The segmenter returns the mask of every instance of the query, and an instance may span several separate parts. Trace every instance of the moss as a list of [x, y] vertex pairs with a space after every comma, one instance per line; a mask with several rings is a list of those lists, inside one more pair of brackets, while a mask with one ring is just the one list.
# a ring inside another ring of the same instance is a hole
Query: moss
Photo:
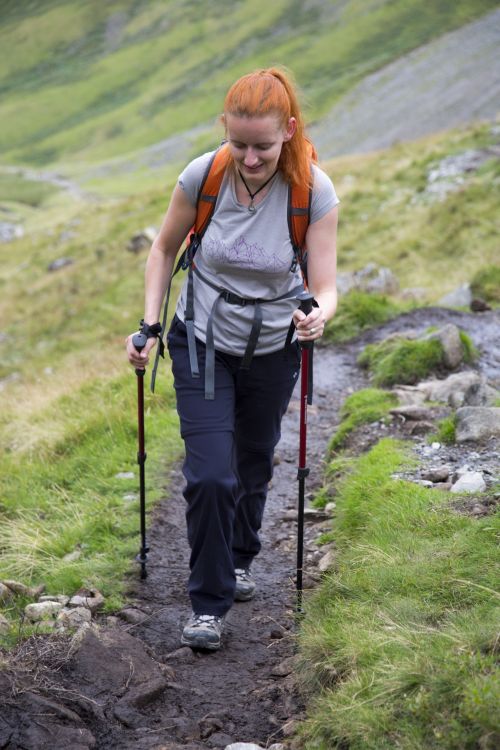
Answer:
[[500, 265], [489, 265], [479, 270], [472, 279], [471, 285], [471, 289], [474, 297], [479, 297], [490, 303], [496, 304], [500, 304]]
[[443, 348], [441, 342], [436, 339], [432, 340], [411, 340], [400, 338], [393, 338], [376, 344], [367, 345], [358, 358], [358, 363], [372, 372], [374, 384], [378, 386], [391, 386], [397, 384], [414, 384], [427, 376], [432, 372], [438, 371], [442, 368], [443, 360]]
[[[342, 421], [329, 443], [328, 450], [329, 454], [333, 454], [345, 445], [347, 438], [353, 430], [363, 424], [368, 424], [384, 418], [392, 407], [397, 403], [396, 395], [377, 389], [369, 388], [356, 392], [347, 398], [341, 410]], [[331, 470], [335, 472], [335, 468]]]

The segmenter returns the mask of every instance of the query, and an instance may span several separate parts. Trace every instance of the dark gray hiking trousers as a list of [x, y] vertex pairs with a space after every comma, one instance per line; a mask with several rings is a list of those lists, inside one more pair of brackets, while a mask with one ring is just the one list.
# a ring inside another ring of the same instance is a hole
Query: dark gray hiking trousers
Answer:
[[181, 433], [185, 446], [184, 476], [187, 484], [184, 490], [188, 539], [191, 550], [188, 590], [194, 613], [223, 616], [233, 604], [235, 584], [234, 568], [247, 568], [261, 548], [259, 536], [269, 482], [272, 476], [274, 449], [280, 437], [280, 425], [293, 391], [300, 370], [300, 351], [297, 342], [270, 354], [253, 357], [249, 370], [240, 369], [241, 358], [215, 351], [215, 400], [206, 400], [204, 394], [205, 345], [196, 341], [201, 377], [193, 378], [191, 374], [185, 325], [175, 316], [167, 337], [174, 378]]

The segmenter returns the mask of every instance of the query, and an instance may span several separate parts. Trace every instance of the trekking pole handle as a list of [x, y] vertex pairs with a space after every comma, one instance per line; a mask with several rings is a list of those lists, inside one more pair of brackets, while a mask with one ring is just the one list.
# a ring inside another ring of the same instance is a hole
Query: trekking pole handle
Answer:
[[[299, 308], [306, 316], [312, 311], [313, 307], [313, 295], [306, 291], [303, 291], [298, 297], [300, 304]], [[304, 349], [312, 349], [314, 342], [312, 341], [309, 342], [305, 341], [300, 343], [300, 346]]]
[[[132, 339], [132, 342], [135, 348], [140, 353], [144, 348], [147, 342], [147, 336], [143, 333], [135, 333]], [[145, 368], [136, 368], [135, 371], [136, 375], [143, 376], [145, 372]]]

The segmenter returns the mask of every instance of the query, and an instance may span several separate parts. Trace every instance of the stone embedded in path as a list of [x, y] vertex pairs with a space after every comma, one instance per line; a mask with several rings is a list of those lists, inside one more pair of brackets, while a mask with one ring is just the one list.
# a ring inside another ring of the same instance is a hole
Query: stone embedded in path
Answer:
[[323, 573], [329, 570], [333, 565], [335, 561], [335, 556], [333, 550], [329, 550], [319, 561], [318, 565], [318, 569]]
[[432, 419], [432, 413], [430, 409], [417, 405], [408, 404], [390, 409], [390, 414], [401, 417], [408, 420], [414, 420], [416, 421]]
[[421, 473], [422, 479], [427, 480], [433, 483], [443, 483], [447, 481], [450, 474], [450, 468], [447, 466], [438, 466], [436, 467], [431, 467]]
[[82, 589], [70, 598], [69, 605], [71, 607], [86, 607], [93, 613], [97, 611], [104, 603], [105, 600], [103, 595], [96, 589]]
[[500, 436], [500, 407], [478, 407], [466, 406], [458, 409], [456, 413], [456, 439], [459, 444], [468, 441], [474, 441], [478, 442], [485, 441], [494, 436]]
[[25, 616], [32, 622], [36, 622], [53, 618], [62, 610], [63, 606], [61, 603], [53, 601], [28, 604], [25, 608]]
[[[260, 746], [253, 743], [239, 742], [238, 742], [225, 746], [225, 750], [266, 750]], [[281, 743], [276, 743], [268, 747], [268, 750], [285, 750], [285, 746]]]
[[57, 617], [56, 623], [59, 628], [64, 629], [66, 628], [77, 629], [85, 625], [90, 624], [92, 617], [91, 612], [87, 607], [81, 606], [70, 609], [61, 609]]
[[469, 493], [482, 492], [487, 488], [483, 476], [480, 472], [466, 472], [453, 484], [450, 491], [453, 493]]

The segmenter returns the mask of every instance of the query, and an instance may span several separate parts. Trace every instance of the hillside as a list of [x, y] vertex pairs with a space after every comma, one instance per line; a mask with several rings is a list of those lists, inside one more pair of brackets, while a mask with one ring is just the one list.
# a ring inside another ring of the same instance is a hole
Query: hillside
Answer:
[[96, 0], [78, 4], [62, 0], [34, 0], [28, 4], [1, 3], [0, 45], [3, 51], [0, 63], [0, 150], [3, 162], [30, 165], [71, 165], [73, 169], [141, 149], [204, 123], [209, 130], [229, 82], [242, 71], [276, 62], [291, 66], [307, 96], [313, 119], [327, 113], [336, 100], [367, 75], [446, 32], [464, 25], [499, 4], [493, 0], [442, 2], [436, 5], [407, 0], [361, 3], [356, 0], [330, 3], [318, 0], [305, 3], [280, 0], [271, 4], [260, 0], [208, 4], [193, 0], [172, 0], [168, 3], [124, 0], [104, 4]]

